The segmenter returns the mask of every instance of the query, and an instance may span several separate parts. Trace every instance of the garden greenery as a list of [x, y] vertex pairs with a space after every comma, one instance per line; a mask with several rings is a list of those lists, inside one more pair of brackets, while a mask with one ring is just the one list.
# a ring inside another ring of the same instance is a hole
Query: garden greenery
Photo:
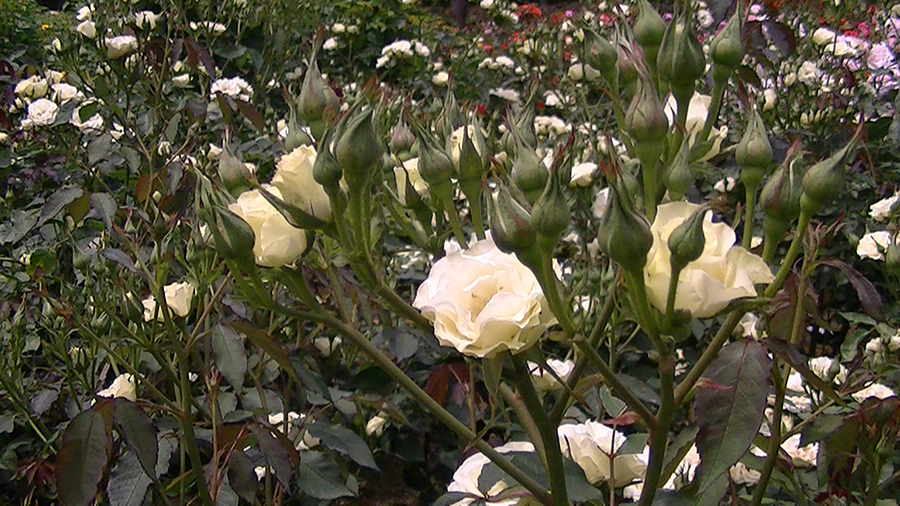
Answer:
[[900, 6], [862, 0], [751, 3], [744, 0], [606, 1], [556, 7], [486, 0], [472, 6], [468, 28], [459, 31], [435, 5], [393, 0], [335, 2], [262, 0], [192, 1], [100, 1], [37, 17], [18, 0], [0, 19], [14, 31], [0, 38], [0, 174], [4, 179], [0, 224], [0, 499], [17, 504], [348, 504], [347, 499], [443, 505], [696, 504], [897, 504], [900, 487], [898, 368], [900, 241], [897, 236]]

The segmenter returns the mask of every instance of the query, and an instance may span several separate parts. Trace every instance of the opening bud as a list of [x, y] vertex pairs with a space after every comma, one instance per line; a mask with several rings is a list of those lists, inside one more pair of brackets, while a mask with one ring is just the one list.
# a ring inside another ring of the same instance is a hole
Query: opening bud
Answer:
[[489, 215], [489, 224], [493, 240], [500, 250], [510, 254], [527, 251], [535, 244], [537, 234], [531, 223], [531, 217], [526, 209], [510, 195], [508, 188], [501, 184], [496, 190], [491, 192], [488, 199]]
[[312, 145], [314, 142], [310, 135], [300, 126], [297, 120], [297, 115], [295, 110], [292, 106], [291, 109], [288, 125], [288, 133], [284, 141], [286, 152], [290, 152], [301, 146], [308, 145]]
[[405, 120], [401, 117], [400, 121], [392, 133], [389, 147], [392, 153], [398, 156], [403, 153], [411, 150], [416, 140], [415, 136], [410, 128], [406, 124]]
[[802, 191], [803, 172], [800, 153], [799, 144], [795, 144], [789, 150], [785, 159], [779, 166], [763, 187], [760, 197], [760, 203], [766, 215], [779, 220], [790, 222], [800, 216], [800, 198]]
[[310, 55], [309, 66], [305, 75], [297, 105], [300, 118], [309, 123], [320, 122], [338, 111], [340, 107], [340, 102], [336, 94], [324, 79], [320, 71], [316, 60], [317, 46]]
[[636, 90], [638, 75], [637, 67], [632, 56], [628, 52], [624, 46], [620, 45], [618, 49], [617, 69], [619, 85], [626, 96], [633, 96]]
[[483, 136], [481, 136], [481, 129], [480, 125], [476, 124], [470, 127], [466, 127], [462, 128], [462, 139], [459, 146], [459, 181], [480, 180], [485, 172], [485, 164], [482, 156], [476, 148], [475, 143], [468, 133], [471, 131], [474, 137], [480, 137], [473, 140], [478, 141], [483, 152], [485, 149]]
[[454, 166], [448, 155], [442, 150], [438, 148], [432, 143], [427, 142], [423, 139], [421, 143], [419, 162], [419, 170], [420, 174], [427, 184], [434, 186], [441, 183], [448, 182], [455, 172]]

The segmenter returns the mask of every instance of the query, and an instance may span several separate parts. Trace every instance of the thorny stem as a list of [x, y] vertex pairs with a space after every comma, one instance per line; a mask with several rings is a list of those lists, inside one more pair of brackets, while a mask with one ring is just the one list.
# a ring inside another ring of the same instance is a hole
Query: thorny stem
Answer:
[[509, 386], [504, 383], [499, 383], [499, 393], [510, 406], [518, 418], [521, 426], [528, 437], [534, 444], [535, 450], [542, 462], [546, 467], [546, 455], [542, 439], [536, 423], [522, 400]]
[[445, 409], [411, 379], [364, 335], [355, 328], [342, 322], [321, 307], [305, 282], [292, 282], [298, 280], [287, 277], [289, 286], [312, 311], [305, 312], [282, 306], [277, 307], [278, 311], [293, 317], [326, 324], [352, 342], [380, 368], [393, 379], [433, 416], [468, 444], [473, 446], [530, 492], [546, 506], [553, 506], [550, 493], [534, 480], [500, 454]]

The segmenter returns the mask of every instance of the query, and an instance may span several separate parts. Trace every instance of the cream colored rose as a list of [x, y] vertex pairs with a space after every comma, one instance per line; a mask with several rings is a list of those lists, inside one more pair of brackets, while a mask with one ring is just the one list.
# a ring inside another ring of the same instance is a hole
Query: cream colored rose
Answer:
[[365, 429], [366, 435], [371, 436], [373, 435], [377, 437], [382, 435], [386, 421], [387, 421], [388, 415], [383, 412], [379, 412], [379, 414], [370, 419], [367, 423]]
[[[687, 265], [680, 273], [674, 309], [689, 311], [694, 317], [703, 318], [711, 317], [723, 309], [734, 299], [756, 296], [755, 283], [770, 283], [774, 278], [769, 268], [761, 258], [735, 244], [735, 232], [724, 223], [713, 223], [709, 213], [703, 223], [705, 246], [701, 257]], [[672, 202], [658, 207], [656, 218], [651, 228], [654, 239], [644, 271], [650, 302], [661, 311], [665, 311], [671, 274], [670, 255], [667, 242], [672, 231], [698, 210], [701, 206], [685, 202]]]
[[[874, 260], [884, 260], [884, 255], [891, 243], [893, 233], [886, 231], [877, 231], [865, 234], [860, 240], [857, 246], [857, 253], [859, 257], [863, 259], [870, 258]], [[899, 238], [894, 239], [895, 244], [900, 244]]]
[[896, 192], [892, 197], [885, 198], [875, 203], [870, 206], [870, 217], [877, 221], [883, 221], [890, 217], [894, 206], [895, 206], [900, 198], [900, 192]]
[[598, 165], [592, 162], [586, 162], [584, 163], [578, 164], [572, 167], [571, 172], [571, 176], [569, 184], [571, 186], [586, 187], [590, 185], [593, 180], [593, 174], [597, 171]]
[[[588, 481], [594, 484], [609, 481], [616, 487], [626, 486], [642, 476], [646, 469], [646, 463], [640, 454], [616, 455], [617, 451], [625, 441], [626, 435], [598, 422], [588, 421], [582, 424], [561, 425], [558, 429], [559, 443], [564, 456], [569, 457], [582, 468]], [[613, 462], [614, 476], [611, 470], [611, 460]]]
[[465, 355], [477, 357], [490, 357], [507, 350], [514, 353], [525, 350], [536, 342], [547, 327], [556, 321], [550, 311], [540, 285], [532, 272], [513, 255], [501, 252], [490, 237], [471, 245], [468, 250], [449, 250], [446, 256], [434, 264], [428, 277], [420, 286], [413, 304], [434, 324], [435, 335], [442, 345], [453, 347]]
[[90, 20], [84, 20], [76, 26], [76, 31], [85, 37], [90, 39], [94, 39], [97, 35], [96, 26], [94, 22]]
[[127, 35], [123, 35], [105, 39], [105, 43], [107, 50], [107, 58], [114, 59], [120, 58], [135, 50], [138, 47], [137, 40], [134, 36]]
[[[685, 129], [689, 138], [689, 145], [692, 146], [697, 142], [697, 136], [702, 130], [709, 113], [709, 108], [711, 101], [711, 96], [694, 93], [689, 104], [685, 126]], [[727, 126], [723, 125], [719, 127], [713, 126], [710, 132], [708, 140], [713, 140], [713, 144], [709, 150], [699, 161], [705, 161], [714, 157], [720, 153], [723, 140], [727, 138], [728, 130]], [[665, 108], [665, 112], [668, 118], [670, 124], [674, 124], [677, 110], [677, 104], [675, 98], [670, 95]]]
[[283, 156], [276, 165], [277, 170], [271, 184], [280, 190], [286, 202], [325, 222], [331, 221], [331, 207], [329, 198], [324, 189], [313, 177], [313, 168], [317, 154], [315, 148], [311, 146], [300, 146], [288, 154]]
[[28, 113], [27, 117], [23, 120], [21, 125], [23, 129], [29, 129], [38, 126], [48, 126], [55, 123], [59, 108], [54, 102], [47, 99], [41, 98], [30, 103], [27, 108]]
[[[493, 506], [523, 506], [540, 504], [529, 497], [494, 500], [489, 500], [499, 495], [516, 483], [508, 483], [501, 479], [493, 484], [479, 484], [484, 467], [490, 464], [490, 460], [480, 452], [469, 457], [457, 468], [446, 491], [465, 493], [488, 500], [487, 503]], [[495, 448], [497, 452], [502, 454], [517, 453], [532, 453], [536, 450], [530, 442], [510, 442]], [[467, 506], [473, 504], [474, 500], [466, 498], [457, 502], [452, 506]]]
[[[193, 285], [187, 282], [173, 283], [165, 286], [164, 291], [167, 305], [175, 316], [182, 317], [187, 316], [190, 311], [191, 305], [195, 290]], [[164, 317], [161, 310], [157, 313], [157, 301], [152, 295], [141, 302], [144, 308], [143, 317], [145, 321], [151, 321], [156, 316], [158, 321], [163, 321]]]
[[[528, 368], [531, 373], [533, 382], [536, 389], [541, 392], [551, 390], [557, 390], [563, 387], [551, 373], [544, 369], [538, 363], [528, 362]], [[571, 360], [560, 360], [551, 358], [546, 360], [546, 364], [561, 380], [566, 381], [574, 369], [576, 364]]]
[[[255, 236], [253, 251], [257, 265], [265, 267], [279, 267], [293, 262], [307, 249], [307, 236], [305, 231], [291, 226], [280, 212], [257, 190], [251, 190], [241, 194], [235, 203], [229, 205], [229, 209], [247, 222], [253, 231]], [[276, 186], [265, 188], [276, 197], [282, 198], [282, 194]]]
[[133, 375], [129, 374], [123, 374], [118, 376], [108, 388], [98, 391], [96, 397], [113, 398], [124, 398], [134, 402], [137, 400], [135, 382]]
[[408, 205], [407, 198], [407, 180], [415, 190], [418, 195], [423, 198], [428, 195], [429, 186], [420, 175], [418, 165], [418, 158], [412, 158], [402, 163], [403, 167], [394, 167], [394, 172], [398, 198], [403, 206]]

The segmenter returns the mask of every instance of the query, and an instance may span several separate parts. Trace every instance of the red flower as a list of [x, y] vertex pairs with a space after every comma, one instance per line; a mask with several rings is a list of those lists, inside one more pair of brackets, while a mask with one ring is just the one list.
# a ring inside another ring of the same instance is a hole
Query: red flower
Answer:
[[540, 18], [542, 14], [541, 10], [533, 4], [525, 4], [520, 6], [516, 14], [522, 19], [529, 17]]
[[476, 113], [479, 115], [485, 115], [486, 111], [486, 105], [484, 104], [477, 104], [476, 109]]
[[552, 15], [550, 21], [552, 26], [553, 25], [557, 25], [561, 23], [565, 18], [566, 16], [564, 12], [557, 12]]
[[495, 48], [491, 45], [485, 44], [483, 47], [484, 51], [489, 54], [491, 54], [494, 49]]
[[506, 51], [508, 49], [508, 45], [505, 41], [503, 44], [502, 42], [500, 46], [501, 50]]

